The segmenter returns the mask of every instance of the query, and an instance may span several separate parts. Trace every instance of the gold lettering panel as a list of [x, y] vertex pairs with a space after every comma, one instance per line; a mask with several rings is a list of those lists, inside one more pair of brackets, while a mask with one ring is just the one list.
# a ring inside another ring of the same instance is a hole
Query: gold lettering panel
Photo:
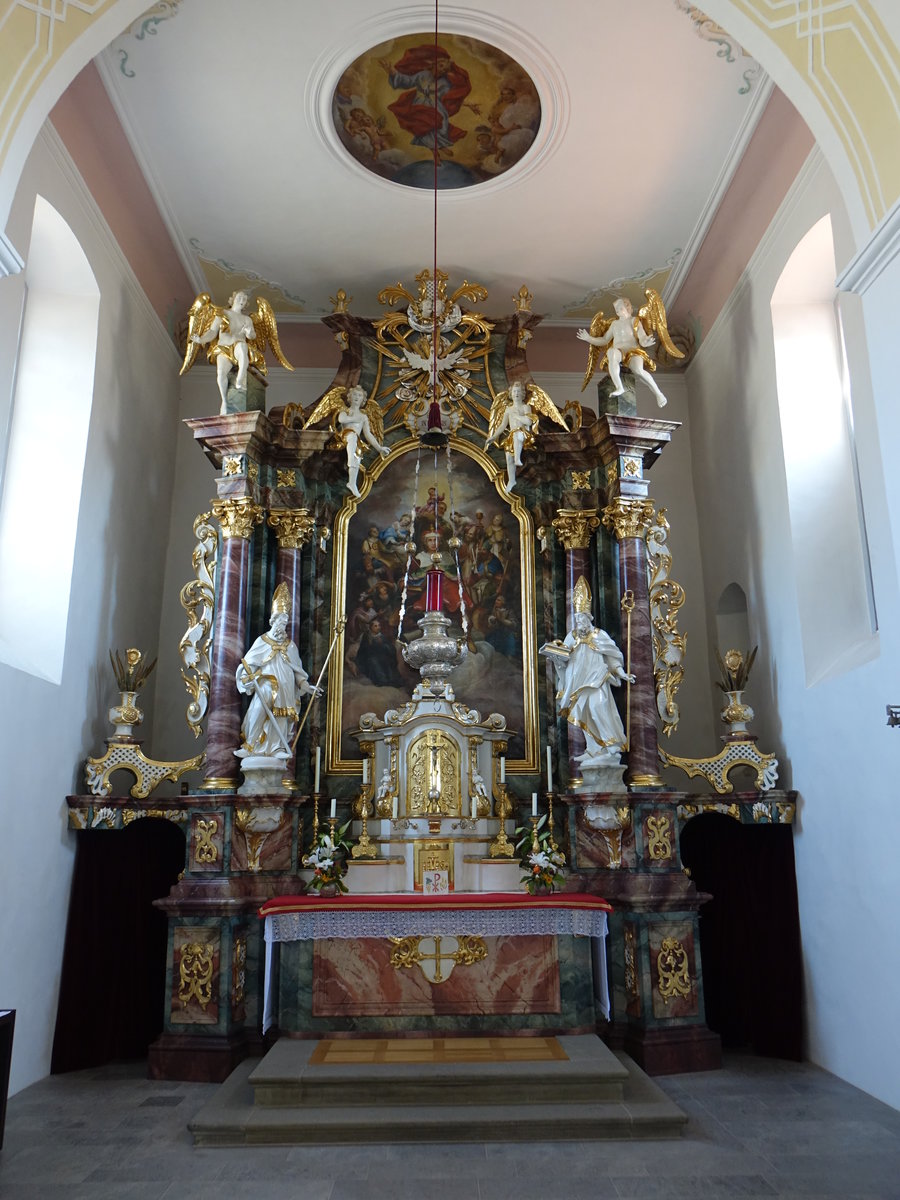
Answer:
[[432, 729], [424, 732], [411, 742], [407, 754], [407, 785], [406, 812], [411, 817], [432, 815], [461, 816], [460, 750], [456, 742], [440, 729]]

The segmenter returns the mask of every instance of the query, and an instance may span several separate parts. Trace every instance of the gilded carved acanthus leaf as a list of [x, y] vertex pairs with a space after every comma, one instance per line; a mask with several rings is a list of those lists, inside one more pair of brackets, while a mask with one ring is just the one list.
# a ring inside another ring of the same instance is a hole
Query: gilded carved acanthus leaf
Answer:
[[226, 499], [214, 499], [211, 503], [212, 516], [220, 523], [223, 537], [227, 539], [234, 537], [249, 539], [255, 526], [263, 520], [263, 509], [248, 497], [238, 497]]
[[186, 719], [195, 737], [199, 736], [208, 705], [210, 678], [210, 661], [209, 657], [214, 609], [218, 538], [216, 528], [210, 524], [210, 512], [198, 514], [193, 527], [197, 541], [192, 556], [195, 578], [185, 584], [180, 593], [181, 603], [187, 614], [188, 627], [179, 644], [179, 653], [183, 664], [181, 674], [191, 698], [186, 711]]
[[552, 522], [553, 528], [566, 550], [588, 549], [593, 531], [600, 525], [600, 520], [595, 509], [560, 509]]
[[315, 528], [315, 521], [311, 513], [305, 508], [291, 510], [274, 510], [269, 513], [267, 522], [270, 527], [275, 530], [279, 548], [298, 550], [312, 538]]
[[669, 527], [665, 508], [660, 508], [651, 526], [646, 532], [649, 595], [657, 705], [665, 735], [669, 737], [678, 725], [680, 714], [675, 697], [684, 675], [684, 662], [687, 634], [678, 632], [677, 615], [685, 600], [685, 589], [670, 577], [672, 558], [667, 542]]
[[643, 537], [654, 519], [654, 506], [652, 500], [627, 498], [619, 496], [603, 510], [602, 519], [604, 528], [615, 532], [617, 539]]

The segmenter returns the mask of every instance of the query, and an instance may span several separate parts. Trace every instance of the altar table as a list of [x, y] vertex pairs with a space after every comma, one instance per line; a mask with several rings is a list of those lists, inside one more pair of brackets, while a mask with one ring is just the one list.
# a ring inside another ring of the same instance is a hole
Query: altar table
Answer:
[[487, 892], [426, 895], [419, 893], [363, 894], [324, 897], [313, 894], [274, 897], [258, 910], [265, 923], [266, 960], [263, 1028], [265, 1032], [273, 1024], [272, 991], [277, 944], [284, 942], [338, 938], [351, 939], [474, 935], [517, 937], [544, 935], [587, 937], [601, 942], [595, 955], [595, 989], [609, 1015], [605, 949], [609, 903], [601, 897], [586, 893], [556, 893], [533, 897], [524, 892], [508, 893]]

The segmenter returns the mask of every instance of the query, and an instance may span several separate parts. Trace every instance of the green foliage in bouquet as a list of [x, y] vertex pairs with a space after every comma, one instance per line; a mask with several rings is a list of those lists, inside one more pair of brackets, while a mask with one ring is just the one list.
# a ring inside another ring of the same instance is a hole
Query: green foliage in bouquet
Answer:
[[565, 856], [553, 845], [545, 814], [538, 821], [536, 827], [522, 826], [515, 829], [516, 848], [524, 873], [520, 880], [529, 894], [534, 895], [544, 892], [552, 892], [562, 885], [565, 874]]
[[349, 892], [349, 888], [342, 882], [347, 870], [347, 857], [352, 847], [345, 837], [352, 821], [348, 821], [337, 829], [333, 840], [330, 829], [325, 828], [320, 831], [315, 847], [303, 860], [303, 866], [314, 869], [313, 878], [308, 885], [308, 891], [320, 892], [327, 887], [335, 886], [339, 892], [345, 894]]

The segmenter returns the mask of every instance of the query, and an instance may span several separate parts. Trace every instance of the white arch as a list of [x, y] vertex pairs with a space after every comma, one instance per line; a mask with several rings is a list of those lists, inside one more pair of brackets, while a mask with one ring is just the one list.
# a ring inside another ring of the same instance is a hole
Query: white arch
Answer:
[[[758, 60], [805, 119], [830, 164], [845, 200], [858, 249], [868, 241], [873, 225], [860, 184], [860, 176], [849, 157], [827, 103], [766, 32], [746, 13], [753, 1], [767, 8], [771, 21], [777, 22], [781, 10], [795, 12], [796, 5], [785, 6], [777, 0], [767, 0], [764, 6], [757, 0], [703, 0], [702, 10], [737, 39]], [[104, 11], [92, 19], [52, 67], [30, 98], [0, 166], [0, 226], [5, 225], [23, 166], [37, 133], [58, 98], [82, 68], [145, 10], [147, 0], [113, 0]], [[883, 23], [893, 39], [887, 49], [896, 56], [899, 32], [897, 14], [890, 9], [896, 0], [864, 0]], [[16, 255], [0, 234], [0, 274], [17, 270]], [[860, 140], [860, 151], [866, 150], [864, 135]], [[16, 0], [7, 0], [9, 9], [15, 7]], [[897, 198], [887, 197], [888, 205]]]

